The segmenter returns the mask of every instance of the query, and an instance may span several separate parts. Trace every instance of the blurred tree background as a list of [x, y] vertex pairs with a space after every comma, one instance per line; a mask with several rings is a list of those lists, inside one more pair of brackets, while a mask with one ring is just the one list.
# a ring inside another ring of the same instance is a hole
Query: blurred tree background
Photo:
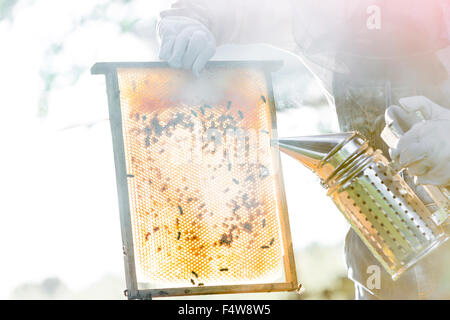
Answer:
[[[10, 213], [0, 218], [0, 242], [14, 244], [5, 249], [12, 262], [1, 267], [0, 280], [6, 288], [0, 298], [27, 299], [123, 299], [124, 284], [117, 202], [104, 79], [90, 75], [89, 68], [97, 61], [139, 61], [158, 60], [158, 43], [155, 31], [159, 11], [170, 6], [170, 0], [82, 0], [78, 1], [34, 0], [0, 0], [0, 39], [3, 43], [0, 84], [4, 91], [3, 102], [8, 108], [0, 122], [0, 134], [7, 139], [5, 146], [15, 157], [0, 159], [3, 176], [2, 190], [10, 195], [0, 206], [0, 211]], [[304, 289], [301, 295], [294, 293], [281, 293], [219, 296], [226, 299], [255, 298], [278, 299], [352, 299], [354, 285], [347, 279], [343, 255], [343, 243], [347, 225], [325, 194], [314, 175], [291, 159], [283, 156], [283, 163], [288, 202], [298, 274]], [[284, 59], [285, 67], [274, 75], [274, 87], [278, 113], [279, 136], [306, 135], [338, 131], [336, 117], [319, 85], [302, 64], [292, 56], [264, 45], [226, 46], [218, 50], [215, 59]], [[22, 192], [28, 195], [28, 201], [23, 201]]]

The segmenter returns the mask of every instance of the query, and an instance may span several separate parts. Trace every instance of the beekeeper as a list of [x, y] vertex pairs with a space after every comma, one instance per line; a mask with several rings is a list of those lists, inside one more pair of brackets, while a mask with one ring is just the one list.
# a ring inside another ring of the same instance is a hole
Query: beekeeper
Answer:
[[[163, 11], [157, 28], [161, 41], [160, 58], [167, 61], [171, 67], [188, 69], [198, 76], [219, 45], [232, 43], [236, 44], [267, 43], [296, 54], [321, 82], [333, 98], [341, 130], [346, 131], [358, 130], [370, 140], [372, 145], [395, 158], [412, 176], [407, 178], [412, 185], [414, 176], [418, 185], [417, 192], [421, 195], [420, 184], [450, 186], [450, 85], [449, 77], [450, 63], [449, 33], [450, 5], [448, 0], [407, 0], [387, 1], [349, 0], [294, 1], [288, 0], [180, 0], [173, 4], [171, 10]], [[381, 267], [377, 276], [377, 262], [356, 234], [351, 229], [346, 238], [346, 259], [350, 278], [355, 282], [356, 298], [410, 299], [429, 298], [450, 298], [450, 248], [448, 243], [432, 253], [394, 282]], [[388, 108], [395, 120], [408, 125], [395, 150], [390, 150], [379, 136], [385, 124], [384, 115]], [[429, 199], [423, 193], [422, 200], [429, 203]], [[423, 118], [417, 116], [416, 111], [421, 111]]]

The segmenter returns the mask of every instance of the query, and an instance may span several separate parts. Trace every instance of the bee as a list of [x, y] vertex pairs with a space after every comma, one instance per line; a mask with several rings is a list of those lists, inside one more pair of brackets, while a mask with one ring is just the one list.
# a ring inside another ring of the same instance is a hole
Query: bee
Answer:
[[261, 95], [261, 99], [262, 99], [264, 103], [266, 103], [266, 99], [264, 95]]
[[198, 278], [198, 276], [196, 272], [195, 271], [191, 271], [192, 274], [197, 278]]
[[180, 215], [183, 215], [183, 210], [181, 206], [178, 206], [179, 211]]
[[264, 178], [268, 176], [269, 176], [269, 171], [265, 166], [261, 166], [259, 172], [259, 176], [260, 178]]
[[220, 270], [221, 272], [228, 271], [228, 268], [221, 268]]
[[181, 234], [181, 232], [178, 232], [177, 239], [178, 240], [180, 240]]
[[254, 182], [255, 180], [254, 175], [252, 174], [248, 176], [245, 181], [247, 181]]
[[266, 245], [264, 245], [260, 247], [263, 249], [266, 249], [270, 247]]

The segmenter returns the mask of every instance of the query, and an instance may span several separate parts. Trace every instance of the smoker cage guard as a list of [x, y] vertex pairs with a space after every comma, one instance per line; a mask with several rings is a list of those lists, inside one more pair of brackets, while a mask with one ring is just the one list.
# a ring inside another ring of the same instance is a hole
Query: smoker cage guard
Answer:
[[[259, 246], [263, 250], [272, 250], [272, 244], [276, 247], [270, 261], [279, 261], [283, 276], [267, 281], [249, 281], [234, 279], [230, 285], [228, 280], [223, 282], [219, 279], [209, 286], [207, 282], [202, 283], [200, 272], [192, 270], [190, 282], [183, 285], [178, 282], [175, 286], [158, 286], [158, 280], [156, 286], [147, 287], [139, 281], [140, 276], [138, 265], [142, 263], [142, 249], [146, 241], [165, 227], [171, 236], [170, 241], [182, 240], [181, 231], [171, 233], [171, 226], [156, 226], [143, 237], [138, 234], [140, 217], [136, 218], [136, 202], [131, 193], [135, 191], [135, 184], [129, 182], [136, 177], [130, 173], [130, 156], [127, 152], [127, 135], [133, 128], [128, 127], [129, 122], [137, 126], [137, 120], [142, 121], [148, 118], [136, 114], [136, 119], [126, 120], [124, 112], [124, 108], [133, 104], [139, 105], [143, 100], [124, 103], [126, 92], [136, 91], [136, 80], [126, 82], [127, 88], [122, 88], [127, 74], [139, 73], [144, 76], [137, 80], [137, 91], [142, 90], [142, 85], [148, 85], [147, 73], [152, 73], [154, 82], [158, 83], [160, 75], [168, 73], [179, 83], [183, 83], [181, 79], [189, 79], [189, 83], [196, 80], [188, 71], [170, 68], [166, 62], [102, 62], [94, 65], [91, 69], [91, 74], [105, 74], [106, 82], [110, 122], [112, 136], [117, 187], [118, 195], [126, 281], [128, 299], [147, 299], [156, 297], [211, 294], [289, 291], [298, 288], [292, 243], [279, 154], [277, 148], [267, 148], [271, 163], [278, 166], [270, 177], [273, 181], [273, 213], [277, 218], [270, 220], [267, 215], [268, 224], [273, 223], [272, 229], [268, 229], [265, 218], [257, 217], [259, 225], [253, 231], [261, 231], [263, 227], [275, 234], [267, 245]], [[206, 65], [205, 73], [216, 71], [220, 72], [228, 70], [251, 70], [260, 77], [266, 92], [261, 92], [261, 98], [268, 111], [269, 130], [263, 130], [269, 141], [276, 138], [276, 115], [271, 81], [271, 72], [276, 70], [282, 65], [282, 61], [211, 61]], [[205, 116], [205, 108], [212, 108], [206, 104], [197, 111], [191, 110], [190, 118], [195, 119], [200, 111]], [[168, 244], [168, 248], [156, 247], [159, 252], [168, 252], [173, 249]], [[148, 136], [145, 140], [145, 147], [153, 146], [153, 141]], [[236, 119], [245, 119], [241, 110], [237, 110]], [[237, 90], [244, 91], [244, 87], [239, 88], [239, 80], [235, 85]], [[229, 101], [227, 106], [221, 109], [232, 111]], [[179, 214], [183, 214], [183, 207], [178, 204]], [[242, 238], [248, 237], [247, 232], [242, 232]], [[175, 268], [172, 275], [182, 272]], [[255, 232], [254, 241], [259, 242]], [[218, 271], [229, 271], [225, 267]], [[210, 118], [215, 117], [210, 110]], [[252, 268], [243, 264], [243, 268]], [[209, 257], [216, 262], [216, 258]], [[267, 269], [271, 266], [262, 266]], [[172, 79], [166, 83], [171, 84]], [[226, 237], [223, 242], [227, 244]], [[239, 183], [233, 178], [234, 183]], [[160, 90], [156, 86], [154, 90]], [[230, 171], [230, 163], [227, 170]], [[171, 259], [166, 258], [163, 262]], [[278, 222], [278, 232], [276, 227]]]

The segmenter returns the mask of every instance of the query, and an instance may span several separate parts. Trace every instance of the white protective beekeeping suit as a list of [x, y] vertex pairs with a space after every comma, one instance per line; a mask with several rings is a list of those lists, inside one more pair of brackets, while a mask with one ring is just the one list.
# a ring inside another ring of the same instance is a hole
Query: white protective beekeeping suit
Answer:
[[[390, 1], [388, 10], [394, 21], [385, 21], [390, 17], [384, 17], [384, 12], [380, 11], [381, 24], [380, 29], [376, 29], [376, 10], [374, 6], [382, 6], [389, 1], [360, 0], [346, 0], [342, 1], [328, 0], [315, 1], [311, 0], [226, 0], [182, 0], [174, 2], [171, 9], [161, 12], [161, 18], [178, 17], [189, 17], [205, 26], [213, 35], [217, 46], [224, 44], [239, 44], [266, 43], [294, 53], [305, 58], [305, 62], [310, 65], [329, 90], [331, 85], [330, 71], [349, 71], [344, 63], [335, 57], [340, 52], [354, 54], [361, 42], [365, 42], [364, 35], [373, 31], [381, 31], [379, 37], [388, 42], [391, 31], [395, 31], [396, 17], [408, 16], [420, 27], [421, 31], [411, 30], [409, 37], [402, 42], [411, 42], [416, 37], [428, 38], [430, 41], [416, 51], [436, 51], [448, 46], [448, 31], [443, 34], [442, 19], [449, 25], [450, 5], [448, 0], [430, 0], [425, 4], [419, 0], [404, 0]], [[445, 17], [435, 12], [437, 7], [444, 8]], [[378, 52], [374, 47], [373, 54], [376, 58]], [[408, 44], [399, 42], [399, 46]], [[381, 54], [390, 55], [389, 51]], [[396, 42], [398, 38], [391, 41]]]
[[[385, 100], [385, 80], [394, 85], [388, 94], [391, 102], [407, 96], [424, 95], [447, 109], [450, 105], [450, 85], [448, 73], [450, 69], [450, 57], [449, 40], [450, 0], [403, 0], [391, 1], [347, 0], [343, 1], [329, 0], [314, 1], [304, 0], [181, 0], [174, 3], [171, 9], [162, 12], [159, 27], [159, 33], [162, 40], [161, 57], [175, 67], [192, 68], [196, 73], [213, 54], [215, 46], [232, 43], [237, 44], [266, 43], [297, 54], [321, 81], [326, 89], [334, 95], [340, 127], [343, 131], [358, 130], [368, 137], [373, 145], [387, 153], [387, 148], [379, 136], [384, 124], [384, 111], [389, 106]], [[450, 249], [448, 244], [411, 269], [396, 282], [392, 282], [387, 274], [381, 269], [380, 288], [372, 286], [368, 282], [370, 276], [367, 272], [369, 267], [378, 264], [355, 233], [350, 231], [346, 239], [346, 257], [350, 278], [355, 281], [357, 298], [450, 298], [450, 274], [447, 270], [450, 262]], [[187, 35], [192, 41], [178, 41]], [[179, 54], [184, 51], [190, 52], [191, 58], [185, 59], [190, 54]], [[433, 128], [433, 123], [427, 127]]]

